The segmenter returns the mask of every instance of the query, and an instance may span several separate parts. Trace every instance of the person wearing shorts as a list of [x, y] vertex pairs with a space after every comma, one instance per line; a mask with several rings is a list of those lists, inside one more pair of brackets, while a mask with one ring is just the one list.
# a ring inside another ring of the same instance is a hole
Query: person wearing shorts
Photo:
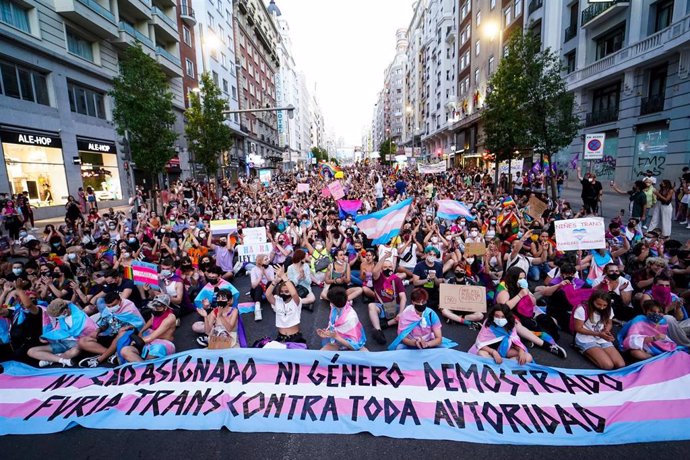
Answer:
[[618, 369], [626, 366], [623, 358], [613, 344], [614, 337], [612, 333], [613, 303], [609, 294], [605, 292], [595, 292], [585, 304], [577, 306], [573, 312], [572, 328], [575, 335], [574, 340], [575, 347], [587, 358], [600, 368], [606, 370]]
[[402, 281], [393, 271], [393, 263], [389, 257], [381, 257], [379, 261], [374, 268], [373, 273], [373, 289], [375, 296], [375, 302], [369, 303], [368, 307], [369, 311], [369, 315], [373, 328], [373, 336], [375, 341], [382, 345], [386, 343], [386, 339], [382, 329], [398, 324], [398, 316], [404, 309], [406, 305], [406, 295], [404, 286]]

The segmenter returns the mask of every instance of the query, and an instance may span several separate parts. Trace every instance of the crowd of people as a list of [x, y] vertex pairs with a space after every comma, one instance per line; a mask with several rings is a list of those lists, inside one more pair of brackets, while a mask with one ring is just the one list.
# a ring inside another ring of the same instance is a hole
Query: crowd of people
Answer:
[[[319, 336], [323, 349], [366, 351], [368, 338], [389, 349], [459, 347], [442, 335], [442, 327], [468, 326], [462, 333], [477, 334], [470, 352], [499, 363], [511, 358], [521, 364], [534, 361], [529, 349], [535, 345], [565, 359], [571, 346], [600, 368], [610, 369], [690, 345], [690, 321], [685, 307], [690, 297], [690, 243], [671, 239], [668, 205], [676, 202], [676, 218], [687, 221], [690, 175], [686, 170], [677, 189], [665, 180], [657, 191], [649, 177], [628, 192], [631, 208], [607, 223], [606, 248], [589, 251], [559, 251], [553, 222], [596, 214], [602, 190], [593, 174], [582, 175], [584, 205], [549, 199], [544, 182], [521, 181], [517, 189], [503, 176], [495, 188], [489, 171], [453, 169], [434, 176], [369, 164], [338, 170], [347, 200], [361, 200], [359, 210], [346, 212], [324, 191], [334, 178], [331, 167], [275, 175], [267, 185], [252, 177], [218, 184], [182, 180], [161, 192], [156, 203], [139, 190], [127, 211], [100, 209], [86, 195], [67, 199], [65, 222], [35, 230], [29, 202], [23, 194], [4, 198], [2, 209], [4, 235], [0, 247], [0, 360], [16, 360], [43, 367], [52, 365], [92, 367], [154, 359], [176, 353], [175, 334], [184, 316], [195, 315], [192, 327], [198, 347], [219, 348], [256, 347], [307, 348], [307, 337]], [[358, 227], [357, 217], [393, 206], [408, 198], [413, 199], [399, 233], [378, 245]], [[451, 310], [440, 297], [440, 286], [445, 283], [485, 287], [487, 312]], [[264, 228], [270, 251], [250, 257], [239, 256], [248, 229]], [[272, 337], [252, 337], [241, 316], [259, 321], [268, 307], [275, 313], [275, 332]], [[328, 308], [328, 322], [321, 328], [306, 331], [300, 328], [302, 312]], [[157, 264], [157, 282], [134, 283], [132, 266], [141, 261]], [[438, 215], [438, 200], [455, 200], [466, 204], [467, 212], [449, 220]], [[530, 199], [539, 198], [547, 205], [541, 216], [530, 215]], [[219, 235], [212, 222], [236, 220], [236, 228]], [[251, 303], [241, 303], [241, 283], [248, 284]], [[382, 331], [394, 327], [398, 335], [390, 344]], [[471, 242], [486, 247], [479, 253], [466, 250]]]

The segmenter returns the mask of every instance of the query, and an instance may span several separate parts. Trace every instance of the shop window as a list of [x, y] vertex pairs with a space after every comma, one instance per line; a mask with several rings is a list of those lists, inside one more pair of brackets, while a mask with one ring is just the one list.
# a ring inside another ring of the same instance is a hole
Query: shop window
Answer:
[[0, 94], [11, 97], [37, 103], [44, 105], [49, 105], [47, 82], [45, 75], [31, 69], [25, 68], [6, 61], [0, 61], [0, 71], [1, 75], [0, 82]]
[[104, 94], [78, 85], [74, 83], [68, 82], [68, 90], [70, 106], [70, 110], [73, 112], [104, 119], [106, 118], [105, 109]]
[[13, 193], [28, 192], [31, 204], [38, 207], [42, 206], [61, 205], [65, 202], [68, 194], [62, 148], [53, 148], [44, 146], [3, 143], [3, 147], [9, 182]]
[[122, 199], [120, 180], [116, 154], [105, 154], [83, 151], [79, 150], [79, 155], [81, 162], [81, 173], [83, 186], [85, 190], [89, 187], [93, 189], [98, 200], [99, 201], [118, 200]]

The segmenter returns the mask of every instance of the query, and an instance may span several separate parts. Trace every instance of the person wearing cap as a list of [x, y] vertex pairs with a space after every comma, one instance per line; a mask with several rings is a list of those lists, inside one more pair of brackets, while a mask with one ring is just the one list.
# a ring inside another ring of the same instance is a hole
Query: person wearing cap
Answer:
[[94, 321], [75, 305], [63, 299], [55, 299], [48, 305], [46, 312], [50, 320], [43, 330], [41, 341], [48, 344], [28, 349], [28, 356], [38, 361], [38, 367], [46, 367], [54, 363], [58, 363], [65, 367], [73, 367], [72, 358], [78, 356], [81, 351], [79, 341], [83, 338], [97, 333], [98, 329]]
[[120, 360], [126, 362], [139, 362], [145, 360], [150, 360], [164, 357], [175, 353], [175, 346], [173, 342], [176, 325], [176, 318], [170, 306], [171, 300], [167, 294], [158, 294], [146, 307], [151, 310], [152, 316], [146, 323], [139, 334], [132, 332], [128, 345], [123, 346], [119, 351]]
[[96, 302], [100, 315], [97, 320], [98, 328], [88, 335], [81, 338], [79, 342], [80, 348], [89, 353], [98, 355], [83, 359], [79, 362], [80, 367], [96, 367], [108, 360], [111, 364], [115, 361], [118, 344], [127, 331], [135, 329], [140, 330], [144, 326], [145, 322], [141, 314], [137, 308], [130, 300], [121, 298], [120, 294], [116, 292], [110, 292]]
[[432, 308], [436, 309], [439, 305], [439, 285], [443, 277], [443, 266], [439, 259], [440, 255], [440, 251], [436, 248], [432, 246], [427, 246], [424, 251], [424, 260], [418, 263], [413, 270], [413, 285], [416, 287], [422, 287], [427, 291], [428, 297], [427, 305]]

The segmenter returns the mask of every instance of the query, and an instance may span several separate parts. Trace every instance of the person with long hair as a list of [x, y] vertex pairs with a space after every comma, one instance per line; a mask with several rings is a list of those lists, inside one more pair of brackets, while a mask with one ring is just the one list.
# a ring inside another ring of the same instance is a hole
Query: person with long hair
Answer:
[[670, 237], [672, 228], [673, 209], [674, 189], [672, 184], [668, 179], [664, 179], [658, 191], [654, 191], [658, 204], [655, 208], [649, 226], [650, 229], [661, 228], [662, 237], [666, 239]]
[[614, 337], [612, 333], [612, 320], [614, 316], [612, 297], [606, 292], [596, 291], [591, 296], [587, 302], [576, 307], [572, 316], [572, 331], [575, 335], [574, 340], [575, 347], [598, 368], [606, 370], [617, 369], [626, 366], [623, 358], [613, 345]]
[[505, 304], [500, 303], [493, 306], [487, 313], [487, 318], [482, 327], [476, 339], [475, 343], [469, 352], [487, 358], [493, 358], [496, 364], [501, 364], [504, 359], [513, 359], [522, 365], [532, 362], [533, 358], [527, 351], [526, 347], [521, 341], [517, 332], [515, 315], [509, 306]]

